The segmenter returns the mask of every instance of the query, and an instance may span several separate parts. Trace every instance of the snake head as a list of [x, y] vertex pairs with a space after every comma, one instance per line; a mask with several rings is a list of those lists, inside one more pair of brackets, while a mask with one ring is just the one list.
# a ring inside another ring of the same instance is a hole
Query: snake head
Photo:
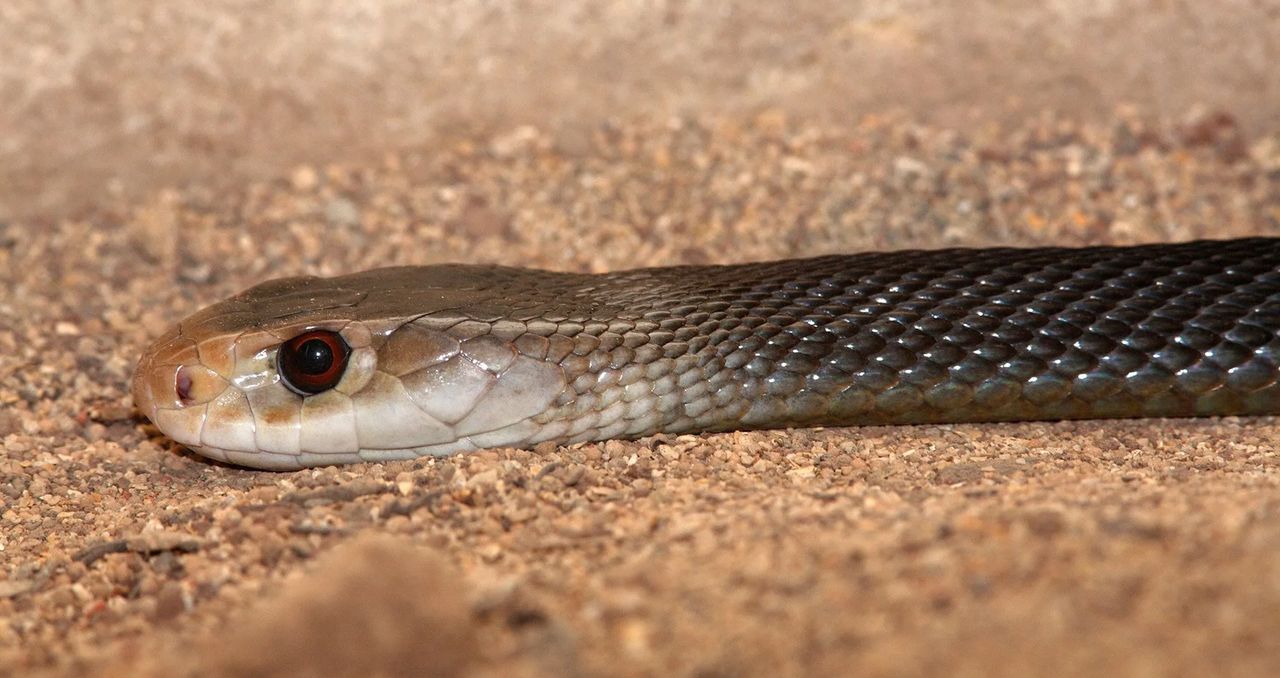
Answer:
[[[144, 352], [135, 373], [132, 391], [136, 405], [170, 438], [199, 453], [213, 459], [262, 468], [289, 469], [307, 465], [300, 455], [305, 451], [315, 454], [348, 454], [347, 461], [358, 460], [351, 396], [364, 390], [376, 372], [377, 359], [368, 327], [359, 321], [337, 320], [277, 323], [270, 327], [226, 332], [211, 326], [185, 321], [169, 331]], [[319, 393], [298, 392], [281, 374], [281, 349], [295, 336], [324, 333], [339, 337], [347, 352], [332, 382]]]
[[[185, 318], [142, 353], [133, 382], [133, 400], [163, 433], [199, 454], [220, 461], [258, 468], [281, 469], [443, 454], [526, 441], [532, 428], [528, 419], [544, 410], [566, 385], [560, 366], [518, 352], [512, 336], [503, 335], [494, 322], [476, 320], [479, 306], [433, 318], [406, 316], [394, 300], [407, 294], [380, 281], [370, 288], [395, 292], [390, 299], [368, 299], [339, 279], [293, 278], [267, 282]], [[465, 298], [468, 293], [422, 285], [414, 288], [428, 303]], [[424, 266], [422, 273], [439, 278], [437, 270]]]

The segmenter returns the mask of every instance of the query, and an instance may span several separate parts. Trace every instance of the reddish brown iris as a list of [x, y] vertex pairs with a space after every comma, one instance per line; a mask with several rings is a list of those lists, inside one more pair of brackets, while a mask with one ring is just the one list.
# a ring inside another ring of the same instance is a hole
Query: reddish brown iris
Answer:
[[299, 335], [282, 344], [278, 352], [277, 365], [279, 373], [287, 386], [301, 395], [316, 394], [332, 388], [342, 379], [350, 352], [350, 348], [338, 333], [325, 330], [312, 330]]

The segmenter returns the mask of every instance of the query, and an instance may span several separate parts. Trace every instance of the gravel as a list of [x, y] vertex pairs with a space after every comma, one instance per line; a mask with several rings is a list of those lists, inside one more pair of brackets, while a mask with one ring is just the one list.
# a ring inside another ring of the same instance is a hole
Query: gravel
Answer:
[[728, 262], [871, 249], [950, 245], [1123, 243], [1280, 233], [1280, 134], [1247, 137], [1229, 116], [1207, 110], [1156, 123], [1119, 110], [1108, 125], [1079, 125], [1049, 116], [973, 135], [880, 116], [828, 127], [795, 124], [773, 111], [752, 118], [628, 119], [569, 136], [527, 127], [388, 156], [378, 165], [299, 167], [274, 181], [216, 190], [194, 186], [100, 207], [80, 219], [11, 222], [0, 236], [0, 675], [208, 675], [825, 675], [1265, 675], [1280, 673], [1280, 479], [1272, 418], [818, 429], [655, 438], [280, 473], [253, 472], [206, 462], [165, 439], [132, 408], [126, 390], [140, 347], [182, 315], [265, 278], [298, 273], [338, 274], [377, 265], [457, 260], [600, 271], [646, 264]]

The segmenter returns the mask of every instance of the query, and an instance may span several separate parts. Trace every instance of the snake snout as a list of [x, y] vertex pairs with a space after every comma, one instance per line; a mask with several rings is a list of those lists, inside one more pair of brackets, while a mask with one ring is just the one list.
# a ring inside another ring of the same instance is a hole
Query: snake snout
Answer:
[[195, 344], [175, 329], [163, 337], [144, 353], [135, 371], [131, 389], [135, 405], [165, 434], [184, 445], [199, 445], [209, 403], [229, 388], [228, 381], [204, 365], [200, 360]]

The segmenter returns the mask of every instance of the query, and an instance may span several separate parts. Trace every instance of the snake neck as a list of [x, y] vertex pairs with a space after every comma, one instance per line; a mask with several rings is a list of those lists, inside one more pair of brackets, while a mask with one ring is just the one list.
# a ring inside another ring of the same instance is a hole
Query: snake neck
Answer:
[[840, 425], [1263, 413], [1280, 409], [1276, 364], [1280, 364], [1280, 244], [1257, 239], [1124, 248], [959, 250], [842, 256], [723, 267], [679, 267], [557, 279], [554, 309], [524, 308], [496, 320], [437, 316], [416, 321], [436, 331], [490, 336], [523, 360], [550, 368], [524, 371], [522, 401], [505, 404], [527, 416], [482, 440], [486, 444], [531, 445], [543, 440], [582, 441], [673, 432], [822, 424]]

